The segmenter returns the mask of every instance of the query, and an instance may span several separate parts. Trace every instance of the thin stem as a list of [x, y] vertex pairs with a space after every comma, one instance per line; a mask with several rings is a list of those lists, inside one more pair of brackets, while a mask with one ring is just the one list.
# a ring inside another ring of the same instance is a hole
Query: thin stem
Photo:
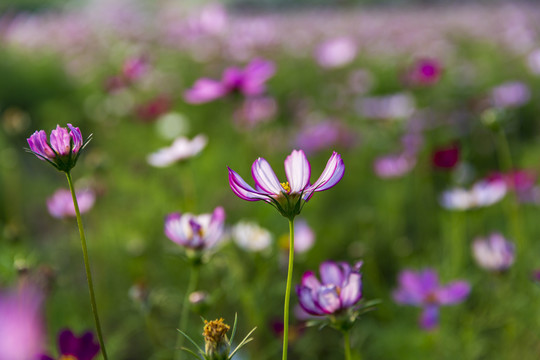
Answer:
[[90, 297], [91, 306], [95, 324], [97, 335], [101, 350], [102, 355], [105, 360], [108, 359], [102, 334], [101, 328], [94, 291], [92, 278], [86, 242], [82, 221], [78, 204], [70, 173], [66, 172], [68, 182], [71, 193], [76, 215], [77, 222], [80, 236], [85, 268], [86, 274]]
[[285, 296], [284, 313], [284, 320], [283, 343], [283, 351], [282, 360], [287, 360], [288, 341], [289, 319], [289, 310], [290, 296], [292, 281], [293, 268], [294, 252], [294, 219], [289, 219], [290, 238], [289, 247], [289, 257], [288, 270], [286, 290]]
[[[181, 315], [179, 325], [179, 329], [183, 331], [187, 330], [188, 321], [190, 304], [189, 299], [189, 295], [195, 291], [197, 286], [199, 274], [199, 265], [191, 265], [190, 279], [186, 291], [183, 302]], [[181, 349], [183, 345], [184, 341], [184, 337], [179, 331], [178, 335], [175, 350], [176, 350], [176, 354], [175, 358], [178, 360], [182, 359], [183, 352]]]
[[351, 353], [350, 336], [350, 332], [348, 331], [343, 331], [344, 337], [344, 344], [345, 360], [351, 360]]

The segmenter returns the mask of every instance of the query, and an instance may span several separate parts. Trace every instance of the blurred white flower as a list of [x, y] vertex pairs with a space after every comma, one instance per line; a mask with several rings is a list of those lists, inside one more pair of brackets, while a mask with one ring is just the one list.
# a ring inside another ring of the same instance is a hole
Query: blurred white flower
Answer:
[[514, 263], [515, 257], [515, 248], [514, 244], [507, 240], [499, 233], [492, 233], [488, 238], [478, 238], [474, 240], [472, 247], [474, 257], [479, 266], [487, 270], [494, 271], [503, 271], [509, 268]]
[[249, 251], [257, 252], [262, 251], [268, 248], [272, 241], [272, 234], [267, 230], [252, 222], [241, 221], [235, 225], [232, 230], [232, 236], [237, 245], [243, 249]]
[[320, 66], [326, 68], [335, 68], [344, 66], [353, 61], [357, 53], [357, 47], [355, 43], [351, 38], [345, 37], [338, 37], [324, 42], [318, 46], [315, 52], [315, 58]]
[[203, 150], [207, 143], [207, 137], [204, 135], [199, 135], [191, 140], [185, 137], [180, 137], [176, 139], [170, 147], [163, 148], [149, 155], [147, 158], [149, 164], [156, 167], [166, 167], [178, 161], [190, 158], [196, 155]]
[[415, 104], [414, 99], [409, 93], [399, 93], [390, 95], [371, 97], [365, 97], [359, 100], [357, 107], [359, 114], [364, 117], [374, 119], [402, 119], [411, 116], [415, 110]]
[[452, 210], [465, 210], [478, 207], [484, 207], [489, 206], [501, 200], [506, 195], [507, 187], [503, 181], [489, 181], [483, 180], [474, 184], [472, 188], [469, 190], [461, 188], [456, 188], [443, 192], [440, 201], [441, 204], [444, 208]]

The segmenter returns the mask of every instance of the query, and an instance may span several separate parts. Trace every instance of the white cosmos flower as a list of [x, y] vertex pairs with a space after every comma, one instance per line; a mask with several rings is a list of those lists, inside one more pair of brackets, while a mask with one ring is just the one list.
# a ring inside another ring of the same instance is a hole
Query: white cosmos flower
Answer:
[[502, 181], [487, 181], [483, 180], [474, 184], [472, 188], [469, 190], [461, 188], [456, 188], [443, 192], [440, 201], [441, 204], [444, 208], [452, 210], [465, 210], [478, 207], [484, 207], [489, 206], [501, 200], [506, 195], [507, 189], [506, 184]]
[[169, 147], [163, 148], [149, 155], [147, 158], [149, 164], [156, 167], [166, 167], [178, 161], [190, 158], [202, 151], [207, 144], [208, 140], [206, 136], [201, 134], [196, 136], [191, 140], [185, 137], [180, 137], [174, 140], [173, 144]]
[[235, 225], [232, 230], [232, 236], [237, 245], [243, 249], [255, 252], [262, 251], [268, 248], [272, 242], [273, 236], [268, 230], [261, 227], [256, 223], [244, 221], [241, 221]]

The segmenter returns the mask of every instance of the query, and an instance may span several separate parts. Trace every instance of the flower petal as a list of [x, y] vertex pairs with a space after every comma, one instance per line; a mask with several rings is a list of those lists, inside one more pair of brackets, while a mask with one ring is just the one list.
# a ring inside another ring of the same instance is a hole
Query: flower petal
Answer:
[[50, 140], [50, 144], [53, 149], [57, 153], [62, 156], [70, 154], [71, 148], [71, 137], [66, 128], [62, 128], [58, 124], [56, 129], [51, 131]]
[[275, 174], [270, 165], [264, 158], [259, 158], [252, 164], [252, 175], [258, 187], [269, 194], [273, 194], [276, 195], [281, 194], [284, 190]]
[[73, 153], [77, 153], [83, 145], [84, 143], [80, 129], [77, 127], [73, 127], [71, 123], [70, 125], [69, 122], [67, 125], [71, 131], [70, 130], [70, 135], [73, 140], [73, 146], [72, 151]]
[[315, 275], [312, 271], [306, 271], [303, 276], [302, 279], [302, 285], [303, 287], [307, 287], [313, 290], [314, 290], [318, 289], [321, 285], [321, 284]]
[[197, 80], [191, 89], [186, 90], [184, 93], [184, 98], [187, 103], [194, 104], [199, 104], [212, 101], [226, 95], [227, 91], [220, 81], [215, 80], [207, 78], [202, 78]]
[[469, 284], [465, 281], [455, 281], [441, 288], [436, 291], [436, 297], [441, 305], [455, 304], [461, 302], [469, 295], [471, 288]]
[[338, 153], [334, 152], [333, 153], [326, 165], [326, 166], [318, 180], [312, 185], [307, 188], [305, 192], [309, 194], [315, 191], [323, 191], [328, 189], [332, 187], [338, 183], [342, 178], [344, 174], [345, 167], [343, 161]]
[[332, 261], [326, 261], [321, 263], [319, 271], [323, 285], [328, 285], [333, 284], [337, 286], [340, 286], [344, 280], [344, 277], [341, 269], [338, 264]]
[[307, 159], [305, 153], [301, 150], [293, 150], [291, 154], [286, 158], [285, 163], [285, 170], [288, 182], [292, 193], [299, 193], [306, 188], [309, 182], [311, 171], [310, 164]]
[[437, 289], [438, 285], [438, 278], [436, 273], [432, 269], [427, 269], [421, 272], [415, 272], [410, 270], [406, 270], [400, 273], [398, 280], [399, 284], [399, 288], [393, 293], [394, 300], [399, 304], [422, 305], [427, 297]]
[[229, 168], [228, 167], [229, 175], [229, 181], [231, 188], [236, 195], [241, 198], [248, 201], [252, 201], [263, 200], [268, 201], [268, 197], [266, 193], [259, 192], [254, 189], [241, 178], [236, 172]]
[[342, 303], [342, 307], [349, 307], [357, 303], [361, 299], [362, 295], [362, 278], [360, 273], [351, 273], [348, 277], [346, 285], [341, 289], [340, 296]]
[[341, 308], [341, 301], [337, 292], [337, 287], [334, 285], [322, 286], [317, 293], [317, 298], [315, 299], [315, 303], [323, 312], [327, 314], [331, 314]]
[[439, 314], [439, 310], [438, 306], [429, 306], [425, 308], [424, 308], [420, 317], [419, 322], [421, 327], [425, 330], [431, 330], [437, 326], [438, 324]]
[[312, 295], [311, 289], [306, 287], [296, 285], [296, 292], [298, 296], [300, 306], [307, 312], [312, 315], [324, 315], [324, 312], [319, 309], [315, 304]]

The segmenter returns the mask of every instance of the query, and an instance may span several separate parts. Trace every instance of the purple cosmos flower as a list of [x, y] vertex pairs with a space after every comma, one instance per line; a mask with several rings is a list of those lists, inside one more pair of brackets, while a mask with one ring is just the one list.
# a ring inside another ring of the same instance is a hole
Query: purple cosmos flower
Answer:
[[418, 306], [424, 308], [420, 318], [420, 325], [423, 329], [428, 330], [433, 329], [438, 323], [439, 307], [443, 305], [450, 305], [460, 303], [467, 297], [470, 292], [470, 285], [465, 281], [455, 281], [443, 286], [439, 284], [438, 275], [433, 269], [427, 269], [417, 272], [410, 270], [405, 270], [400, 273], [398, 278], [399, 288], [393, 292], [393, 296], [395, 301], [400, 304]]
[[41, 316], [41, 309], [42, 295], [34, 289], [27, 286], [24, 286], [16, 290], [0, 293], [0, 359], [4, 360], [24, 360], [35, 359], [43, 349], [45, 335]]
[[499, 108], [509, 108], [518, 107], [527, 103], [530, 99], [531, 95], [529, 87], [525, 84], [521, 82], [516, 81], [512, 82], [508, 82], [498, 86], [492, 89], [491, 96], [491, 100], [494, 107]]
[[246, 98], [241, 107], [235, 112], [234, 116], [236, 121], [239, 125], [243, 125], [249, 128], [251, 128], [260, 123], [265, 122], [273, 118], [277, 111], [277, 104], [274, 98], [270, 97], [263, 96], [259, 97], [252, 97]]
[[273, 62], [258, 58], [253, 60], [243, 69], [232, 67], [227, 68], [223, 73], [221, 81], [206, 78], [202, 78], [196, 81], [192, 88], [187, 90], [184, 94], [186, 102], [194, 104], [206, 103], [217, 99], [227, 95], [233, 92], [239, 92], [246, 96], [258, 96], [263, 94], [266, 89], [265, 83], [275, 72], [275, 66]]
[[479, 266], [487, 270], [494, 271], [502, 271], [506, 270], [514, 263], [515, 257], [515, 245], [509, 241], [508, 241], [499, 233], [493, 233], [486, 238], [478, 238], [474, 240], [472, 247], [474, 257]]
[[315, 55], [317, 62], [321, 67], [328, 68], [335, 68], [342, 67], [353, 61], [357, 53], [357, 47], [355, 43], [351, 38], [345, 37], [339, 37], [337, 38], [331, 39], [324, 42], [319, 45], [316, 50]]
[[349, 147], [353, 146], [356, 141], [356, 137], [353, 131], [349, 129], [342, 123], [338, 121], [328, 120], [315, 124], [306, 125], [302, 128], [295, 141], [296, 145], [308, 153], [314, 153], [338, 145], [338, 146]]
[[170, 214], [166, 217], [164, 230], [167, 237], [174, 242], [190, 249], [199, 250], [209, 249], [216, 245], [222, 237], [223, 233], [223, 226], [225, 218], [225, 213], [222, 207], [217, 207], [212, 214], [195, 215], [188, 213], [183, 214], [177, 213]]
[[385, 179], [392, 178], [397, 178], [403, 176], [408, 173], [413, 169], [416, 164], [416, 158], [401, 153], [399, 154], [395, 154], [383, 156], [376, 158], [373, 165], [374, 171], [378, 177]]
[[285, 217], [292, 219], [300, 213], [304, 203], [310, 199], [314, 192], [326, 190], [336, 185], [343, 177], [345, 169], [343, 161], [338, 153], [334, 151], [320, 177], [314, 184], [310, 185], [311, 166], [302, 150], [294, 150], [285, 160], [285, 171], [288, 182], [280, 183], [269, 163], [263, 158], [259, 158], [252, 164], [252, 175], [256, 184], [255, 189], [245, 182], [236, 172], [229, 168], [229, 181], [231, 188], [236, 195], [244, 200], [251, 201], [263, 200], [273, 205]]
[[122, 74], [128, 81], [132, 82], [137, 80], [143, 76], [143, 75], [149, 71], [150, 66], [146, 58], [142, 56], [128, 58], [124, 63], [122, 67]]
[[[71, 330], [65, 329], [60, 332], [58, 336], [58, 346], [60, 353], [60, 359], [81, 360], [91, 360], [95, 358], [100, 349], [99, 344], [94, 339], [94, 334], [91, 332], [85, 332], [79, 337], [75, 336]], [[42, 355], [39, 360], [55, 360], [53, 357], [46, 355]]]
[[[64, 189], [58, 189], [52, 196], [47, 199], [47, 207], [50, 214], [56, 218], [75, 217], [76, 214], [70, 190]], [[84, 213], [91, 209], [95, 201], [95, 193], [90, 189], [86, 189], [81, 191], [77, 191], [76, 195], [80, 213]]]
[[157, 167], [166, 167], [171, 165], [176, 162], [193, 157], [202, 151], [205, 147], [208, 141], [207, 137], [204, 135], [198, 135], [191, 140], [187, 139], [189, 138], [181, 137], [177, 138], [170, 147], [163, 148], [149, 155], [147, 160], [150, 165]]
[[79, 128], [74, 127], [68, 123], [69, 130], [58, 125], [56, 129], [51, 131], [50, 140], [48, 143], [46, 132], [43, 130], [37, 131], [28, 138], [27, 141], [30, 147], [30, 151], [39, 158], [48, 162], [61, 171], [68, 172], [74, 167], [78, 159], [80, 152], [88, 143], [89, 139], [84, 142]]
[[321, 316], [339, 313], [353, 307], [362, 297], [362, 276], [360, 272], [362, 262], [358, 262], [352, 267], [348, 264], [344, 262], [337, 263], [332, 261], [326, 261], [321, 264], [319, 269], [321, 280], [320, 282], [312, 271], [305, 272], [303, 276], [301, 285], [296, 285], [296, 292], [298, 296], [300, 306], [307, 312], [312, 315]]

